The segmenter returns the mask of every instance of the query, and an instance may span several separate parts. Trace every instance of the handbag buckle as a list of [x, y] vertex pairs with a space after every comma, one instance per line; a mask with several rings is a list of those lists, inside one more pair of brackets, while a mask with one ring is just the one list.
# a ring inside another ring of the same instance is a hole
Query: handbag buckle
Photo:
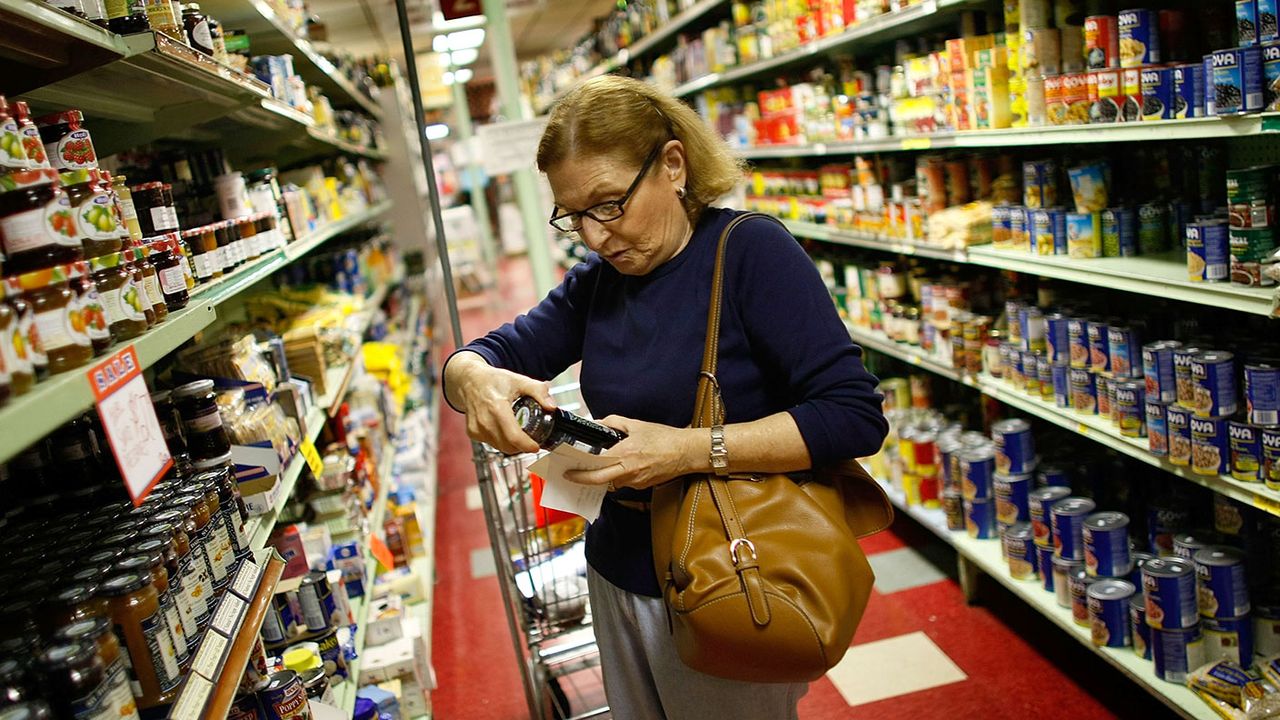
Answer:
[[757, 562], [757, 554], [753, 543], [749, 540], [745, 538], [737, 538], [731, 541], [729, 548], [732, 560], [735, 566], [739, 565], [740, 561], [738, 555], [738, 551], [740, 547], [744, 546], [750, 551], [750, 558], [752, 562]]

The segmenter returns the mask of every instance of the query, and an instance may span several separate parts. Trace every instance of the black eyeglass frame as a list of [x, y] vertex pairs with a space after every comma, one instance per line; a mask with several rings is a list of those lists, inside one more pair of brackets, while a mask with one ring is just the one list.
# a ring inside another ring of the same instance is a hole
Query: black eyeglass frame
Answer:
[[[548, 222], [554, 228], [562, 232], [579, 232], [582, 228], [582, 217], [586, 216], [600, 223], [612, 222], [622, 217], [625, 211], [625, 205], [637, 189], [665, 145], [665, 141], [655, 147], [643, 163], [639, 172], [631, 184], [620, 199], [601, 202], [584, 210], [556, 215], [554, 210]], [[614, 217], [604, 218], [598, 217], [592, 212], [606, 206], [616, 208], [617, 213]], [[572, 219], [576, 221], [568, 228], [559, 226], [557, 222], [566, 219]]]

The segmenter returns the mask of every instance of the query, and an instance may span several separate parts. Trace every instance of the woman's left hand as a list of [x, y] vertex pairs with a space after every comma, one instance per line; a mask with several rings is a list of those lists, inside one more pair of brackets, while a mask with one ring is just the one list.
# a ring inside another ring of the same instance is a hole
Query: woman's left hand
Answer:
[[617, 460], [616, 464], [593, 470], [570, 470], [565, 473], [565, 478], [573, 482], [589, 485], [606, 485], [614, 489], [625, 487], [641, 489], [658, 485], [694, 471], [690, 458], [694, 457], [692, 446], [694, 431], [611, 415], [598, 422], [627, 434], [626, 438], [603, 453], [601, 457]]

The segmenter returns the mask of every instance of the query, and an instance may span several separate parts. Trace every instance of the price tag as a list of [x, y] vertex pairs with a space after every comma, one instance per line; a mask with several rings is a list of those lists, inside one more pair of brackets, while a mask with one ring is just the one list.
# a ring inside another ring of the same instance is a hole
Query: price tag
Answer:
[[302, 442], [300, 446], [300, 451], [312, 473], [316, 478], [320, 478], [323, 474], [324, 465], [312, 441], [308, 439]]
[[370, 533], [369, 542], [370, 552], [382, 567], [387, 570], [391, 570], [395, 568], [394, 559], [393, 555], [386, 543], [380, 536], [378, 532], [375, 531]]
[[246, 558], [241, 565], [237, 574], [230, 587], [233, 593], [246, 601], [250, 601], [257, 587], [260, 571], [259, 566], [255, 564], [251, 558]]
[[192, 669], [204, 677], [213, 680], [219, 678], [221, 662], [230, 641], [226, 638], [216, 633], [207, 633], [192, 663]]
[[140, 505], [155, 484], [173, 464], [141, 371], [141, 366], [133, 346], [128, 346], [89, 369], [87, 376], [104, 430], [129, 494], [136, 506]]
[[1076, 430], [1079, 434], [1084, 435], [1088, 434], [1090, 429], [1088, 426], [1082, 423], [1077, 423]]
[[906, 357], [911, 364], [918, 366], [922, 364], [920, 357], [913, 355], [907, 355]]
[[198, 675], [190, 675], [177, 701], [172, 707], [169, 713], [170, 719], [185, 720], [200, 720], [213, 688], [213, 683]]
[[229, 637], [234, 635], [247, 606], [245, 601], [233, 595], [224, 595], [223, 601], [216, 612], [211, 622], [211, 628]]
[[1280, 501], [1274, 500], [1270, 498], [1258, 495], [1254, 495], [1252, 503], [1255, 507], [1274, 515], [1280, 515]]
[[931, 138], [927, 137], [913, 137], [911, 138], [906, 138], [901, 141], [901, 150], [923, 150], [931, 148]]

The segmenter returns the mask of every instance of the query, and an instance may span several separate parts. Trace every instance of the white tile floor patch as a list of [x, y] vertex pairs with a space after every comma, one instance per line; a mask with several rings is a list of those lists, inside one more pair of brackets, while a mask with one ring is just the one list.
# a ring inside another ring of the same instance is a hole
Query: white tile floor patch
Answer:
[[851, 647], [842, 660], [826, 674], [849, 706], [861, 705], [965, 680], [967, 676], [923, 631]]
[[467, 487], [465, 498], [466, 508], [469, 510], [482, 510], [483, 504], [480, 488], [477, 486]]
[[947, 578], [946, 574], [940, 570], [923, 555], [909, 546], [898, 549], [874, 554], [867, 557], [876, 576], [875, 589], [882, 594], [886, 594], [931, 584]]
[[494, 560], [493, 552], [490, 547], [483, 548], [472, 550], [470, 555], [471, 565], [471, 578], [478, 579], [496, 575], [496, 566]]

